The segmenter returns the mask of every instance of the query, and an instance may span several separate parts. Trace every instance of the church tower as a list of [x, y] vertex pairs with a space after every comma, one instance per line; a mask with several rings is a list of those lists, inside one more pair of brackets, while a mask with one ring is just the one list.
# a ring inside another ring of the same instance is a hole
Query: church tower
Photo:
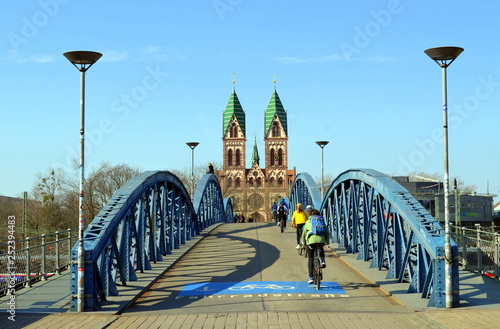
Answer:
[[223, 115], [223, 169], [225, 176], [225, 182], [227, 186], [240, 187], [245, 180], [246, 156], [245, 147], [246, 149], [246, 138], [245, 133], [246, 129], [245, 124], [245, 113], [236, 94], [233, 80], [233, 90]]
[[265, 112], [264, 121], [265, 160], [265, 164], [267, 175], [270, 185], [279, 186], [283, 186], [288, 180], [287, 172], [288, 166], [288, 137], [287, 114], [277, 93], [275, 84], [275, 88], [270, 101]]
[[288, 170], [288, 136], [287, 115], [275, 88], [270, 101], [264, 113], [264, 118], [265, 168], [260, 167], [260, 159], [256, 137], [251, 155], [251, 163], [250, 168], [246, 169], [246, 138], [245, 113], [236, 94], [233, 84], [233, 90], [223, 114], [223, 165], [219, 175], [224, 197], [230, 197], [233, 202], [233, 208], [236, 213], [245, 216], [246, 221], [250, 219], [258, 222], [273, 221], [271, 209], [273, 202], [278, 202], [283, 196], [287, 196], [294, 174], [294, 170]]

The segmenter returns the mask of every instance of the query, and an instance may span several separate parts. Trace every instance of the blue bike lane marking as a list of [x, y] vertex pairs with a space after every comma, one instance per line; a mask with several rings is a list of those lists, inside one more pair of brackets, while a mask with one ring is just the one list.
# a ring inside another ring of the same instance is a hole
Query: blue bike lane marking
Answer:
[[257, 281], [255, 282], [209, 282], [188, 284], [184, 286], [178, 296], [194, 296], [225, 295], [248, 294], [316, 294], [320, 293], [331, 294], [347, 294], [337, 282], [321, 282], [321, 290], [316, 290], [315, 286], [302, 281], [298, 282], [290, 281]]

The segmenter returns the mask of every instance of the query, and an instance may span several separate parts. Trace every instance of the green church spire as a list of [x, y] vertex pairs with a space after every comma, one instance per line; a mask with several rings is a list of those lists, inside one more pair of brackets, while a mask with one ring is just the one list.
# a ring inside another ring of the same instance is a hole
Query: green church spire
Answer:
[[235, 90], [233, 86], [233, 91], [231, 95], [223, 115], [223, 137], [227, 130], [233, 116], [234, 114], [238, 121], [244, 136], [245, 134], [245, 113], [241, 105]]
[[[287, 125], [287, 115], [286, 111], [283, 106], [276, 90], [276, 84], [275, 84], [273, 93], [271, 99], [265, 112], [265, 132], [268, 132], [272, 125], [273, 120], [275, 115], [277, 114], [286, 135], [288, 136]], [[276, 83], [276, 81], [273, 82]]]
[[258, 151], [256, 140], [256, 136], [255, 138], [254, 145], [252, 155], [252, 166], [256, 164], [259, 165], [259, 160], [260, 160], [259, 156]]

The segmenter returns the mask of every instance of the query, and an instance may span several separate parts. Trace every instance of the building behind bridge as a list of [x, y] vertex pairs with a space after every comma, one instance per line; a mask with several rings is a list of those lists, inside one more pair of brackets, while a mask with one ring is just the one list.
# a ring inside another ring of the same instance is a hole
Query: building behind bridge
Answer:
[[224, 197], [231, 197], [233, 201], [234, 211], [239, 214], [243, 214], [248, 221], [249, 217], [255, 222], [272, 221], [271, 210], [273, 202], [278, 202], [284, 196], [288, 196], [295, 175], [294, 170], [288, 169], [288, 130], [287, 113], [279, 97], [275, 87], [269, 103], [263, 114], [264, 118], [264, 158], [265, 168], [260, 167], [260, 158], [255, 138], [251, 159], [251, 167], [246, 169], [246, 142], [247, 138], [245, 121], [246, 115], [235, 91], [233, 80], [233, 91], [223, 114], [223, 129], [222, 133], [223, 153], [223, 163], [222, 170], [218, 172], [220, 179]]
[[[450, 221], [453, 225], [469, 227], [474, 227], [475, 224], [479, 224], [484, 227], [489, 227], [494, 223], [493, 208], [493, 199], [494, 195], [488, 194], [462, 194], [457, 187], [449, 190]], [[444, 203], [443, 182], [410, 182], [409, 176], [395, 176], [393, 178], [409, 191], [424, 207], [432, 216], [440, 222], [444, 224]]]

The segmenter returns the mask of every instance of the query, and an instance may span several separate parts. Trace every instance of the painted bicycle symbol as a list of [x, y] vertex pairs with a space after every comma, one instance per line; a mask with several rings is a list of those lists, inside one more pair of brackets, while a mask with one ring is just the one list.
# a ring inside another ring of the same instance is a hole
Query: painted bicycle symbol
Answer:
[[258, 289], [262, 289], [283, 290], [288, 290], [295, 289], [295, 287], [291, 286], [282, 286], [275, 284], [251, 284], [247, 285], [238, 287], [233, 287], [229, 288], [229, 290], [238, 291], [249, 290]]

